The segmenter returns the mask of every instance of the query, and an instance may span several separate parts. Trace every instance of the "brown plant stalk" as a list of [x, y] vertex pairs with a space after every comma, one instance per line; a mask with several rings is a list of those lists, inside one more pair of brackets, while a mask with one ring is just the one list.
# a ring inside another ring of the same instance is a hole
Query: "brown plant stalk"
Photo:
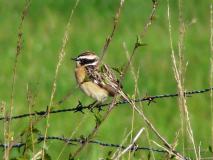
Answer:
[[198, 159], [198, 155], [196, 149], [193, 133], [189, 117], [188, 106], [187, 108], [186, 99], [184, 93], [184, 79], [183, 74], [185, 69], [183, 65], [183, 41], [185, 33], [185, 25], [183, 20], [182, 9], [182, 1], [179, 0], [179, 19], [180, 23], [179, 30], [179, 41], [178, 45], [179, 53], [179, 66], [178, 64], [175, 55], [174, 50], [172, 37], [172, 33], [170, 19], [170, 11], [169, 0], [167, 1], [168, 5], [168, 17], [170, 42], [171, 52], [171, 56], [172, 58], [174, 75], [177, 82], [177, 86], [179, 94], [180, 94], [178, 102], [179, 102], [179, 106], [181, 115], [182, 123], [182, 134], [184, 134], [184, 127], [186, 123], [186, 128], [188, 132], [189, 137], [192, 143], [195, 154], [196, 159]]
[[[210, 85], [213, 85], [213, 4], [211, 4], [210, 7], [210, 50], [211, 56], [210, 60], [211, 64], [210, 73]], [[211, 143], [213, 147], [213, 91], [210, 92], [211, 102], [211, 133], [212, 137], [211, 141], [212, 141]]]
[[69, 39], [70, 31], [71, 20], [75, 10], [78, 5], [79, 1], [80, 0], [76, 0], [76, 2], [73, 9], [72, 10], [67, 24], [66, 27], [62, 43], [62, 47], [59, 53], [58, 61], [56, 67], [55, 74], [53, 82], [51, 94], [50, 99], [49, 106], [47, 110], [47, 114], [46, 125], [44, 137], [45, 137], [43, 142], [42, 155], [42, 160], [44, 159], [44, 150], [46, 142], [45, 140], [46, 138], [49, 126], [50, 126], [49, 121], [50, 114], [49, 114], [51, 110], [53, 103], [53, 99], [55, 95], [57, 82], [57, 79], [60, 67], [64, 58], [66, 54], [65, 50], [67, 43]]
[[[9, 114], [8, 112], [9, 116], [7, 117], [12, 117], [14, 106], [14, 102], [15, 88], [16, 78], [17, 70], [17, 66], [20, 54], [21, 54], [22, 45], [23, 39], [23, 24], [27, 13], [30, 5], [31, 0], [26, 0], [25, 3], [24, 8], [21, 15], [20, 23], [18, 29], [18, 38], [17, 40], [16, 53], [13, 68], [13, 74], [12, 78], [11, 93], [10, 99]], [[6, 140], [7, 144], [10, 144], [13, 138], [11, 134], [11, 119], [10, 119], [4, 123], [6, 123], [6, 134], [7, 138], [4, 140]], [[10, 151], [11, 147], [8, 147], [5, 151], [4, 155], [4, 159], [6, 160], [9, 159]]]

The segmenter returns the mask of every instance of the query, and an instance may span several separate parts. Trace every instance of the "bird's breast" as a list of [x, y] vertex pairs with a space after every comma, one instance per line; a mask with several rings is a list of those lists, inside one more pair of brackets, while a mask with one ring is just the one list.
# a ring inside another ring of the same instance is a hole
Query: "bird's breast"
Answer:
[[76, 79], [78, 83], [79, 84], [83, 83], [86, 77], [86, 69], [83, 67], [78, 67], [75, 69], [75, 73]]
[[106, 100], [109, 94], [108, 91], [107, 91], [96, 84], [90, 81], [86, 82], [85, 82], [80, 85], [80, 87], [87, 95], [100, 102], [102, 102]]
[[87, 77], [87, 72], [85, 68], [83, 67], [77, 67], [75, 70], [75, 74], [77, 82], [82, 90], [89, 96], [96, 100], [100, 102], [102, 102], [106, 100], [109, 94], [109, 92], [105, 89], [101, 87], [95, 83], [89, 80], [87, 80], [86, 75]]

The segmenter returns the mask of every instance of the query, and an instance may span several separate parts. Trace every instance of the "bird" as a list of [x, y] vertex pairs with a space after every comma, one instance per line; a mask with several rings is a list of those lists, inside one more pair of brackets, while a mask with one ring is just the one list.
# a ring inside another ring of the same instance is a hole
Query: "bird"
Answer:
[[102, 103], [107, 100], [108, 97], [113, 97], [117, 94], [120, 93], [124, 93], [121, 91], [122, 86], [116, 76], [112, 69], [106, 64], [100, 62], [100, 59], [94, 52], [88, 51], [82, 53], [76, 57], [71, 59], [75, 61], [76, 62], [75, 73], [76, 80], [78, 85], [85, 94], [90, 97], [94, 99], [96, 101], [93, 103], [97, 102]]

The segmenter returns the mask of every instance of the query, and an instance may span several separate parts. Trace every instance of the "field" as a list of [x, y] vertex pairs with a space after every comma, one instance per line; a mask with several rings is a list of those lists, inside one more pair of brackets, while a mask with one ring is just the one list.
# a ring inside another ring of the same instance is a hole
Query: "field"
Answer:
[[[77, 87], [74, 74], [75, 63], [69, 59], [75, 57], [82, 52], [89, 50], [100, 54], [106, 41], [112, 30], [114, 23], [113, 19], [120, 5], [120, 1], [109, 0], [105, 1], [91, 0], [80, 0], [75, 10], [76, 1], [63, 1], [41, 0], [31, 1], [27, 9], [25, 0], [8, 1], [0, 0], [0, 100], [1, 118], [9, 114], [12, 105], [12, 116], [47, 110], [51, 111], [76, 107], [80, 101], [84, 107], [94, 101], [88, 97]], [[125, 1], [120, 13], [117, 27], [104, 56], [103, 61], [112, 67], [121, 68], [128, 63], [126, 52], [132, 53], [136, 40], [144, 31], [145, 35], [141, 39], [143, 45], [136, 49], [132, 62], [122, 82], [124, 91], [133, 99], [163, 94], [177, 93], [182, 91], [200, 90], [212, 87], [211, 70], [211, 59], [213, 55], [213, 44], [211, 47], [211, 36], [213, 32], [211, 12], [211, 0], [171, 1], [158, 1], [155, 15], [149, 19], [153, 6], [152, 1], [131, 0]], [[49, 140], [45, 142], [36, 143], [36, 137], [43, 135], [60, 137], [71, 138], [87, 137], [92, 131], [96, 124], [100, 124], [96, 134], [90, 139], [112, 144], [122, 144], [126, 146], [132, 143], [131, 137], [135, 137], [141, 128], [145, 128], [136, 143], [139, 146], [165, 150], [165, 145], [147, 124], [143, 117], [133, 110], [130, 104], [116, 106], [104, 121], [100, 121], [110, 107], [105, 107], [99, 113], [97, 109], [92, 112], [88, 110], [82, 112], [68, 112], [52, 114], [42, 118], [39, 115], [16, 119], [9, 121], [1, 120], [0, 144], [10, 141], [14, 144], [27, 141], [27, 148], [0, 149], [0, 158], [5, 159], [31, 159], [41, 151], [45, 151], [46, 157], [53, 159], [67, 159], [72, 156], [80, 145], [79, 143], [69, 144], [55, 140]], [[186, 97], [182, 96], [170, 98], [156, 99], [149, 104], [148, 102], [136, 103], [137, 107], [142, 111], [149, 121], [174, 149], [186, 157], [193, 159], [213, 159], [213, 110], [211, 92], [207, 92]], [[119, 148], [107, 147], [89, 143], [76, 157], [76, 159], [110, 159], [117, 150], [120, 154]], [[161, 153], [144, 150], [140, 150], [133, 152], [128, 152], [119, 159], [168, 159], [172, 157], [165, 153]], [[174, 70], [174, 56], [172, 59], [172, 50], [176, 58], [177, 67], [181, 76], [181, 81], [176, 80]], [[55, 104], [68, 93], [72, 93], [62, 104]], [[20, 40], [21, 44], [20, 54], [17, 56], [17, 44]], [[144, 27], [148, 21], [152, 22], [145, 32]], [[68, 37], [67, 43], [63, 41], [66, 30]], [[64, 54], [59, 67], [58, 63], [60, 54]], [[22, 22], [21, 17], [25, 7], [26, 13]], [[35, 121], [33, 127], [36, 132], [32, 132], [32, 125]], [[168, 21], [168, 5], [170, 18]], [[70, 20], [69, 18], [73, 9], [73, 14]], [[169, 22], [171, 26], [171, 32], [169, 28]], [[173, 50], [170, 43], [173, 42]], [[112, 98], [107, 101], [112, 102]], [[18, 36], [20, 32], [22, 37]], [[193, 135], [190, 135], [192, 129]]]

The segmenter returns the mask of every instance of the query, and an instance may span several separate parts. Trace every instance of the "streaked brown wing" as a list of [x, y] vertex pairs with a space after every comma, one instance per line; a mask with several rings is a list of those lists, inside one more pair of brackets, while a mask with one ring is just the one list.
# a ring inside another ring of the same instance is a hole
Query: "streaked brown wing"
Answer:
[[121, 88], [116, 77], [111, 69], [105, 64], [104, 64], [98, 69], [96, 69], [88, 67], [87, 70], [89, 77], [89, 79], [101, 87], [106, 89], [109, 93], [110, 96], [114, 96], [118, 91]]

